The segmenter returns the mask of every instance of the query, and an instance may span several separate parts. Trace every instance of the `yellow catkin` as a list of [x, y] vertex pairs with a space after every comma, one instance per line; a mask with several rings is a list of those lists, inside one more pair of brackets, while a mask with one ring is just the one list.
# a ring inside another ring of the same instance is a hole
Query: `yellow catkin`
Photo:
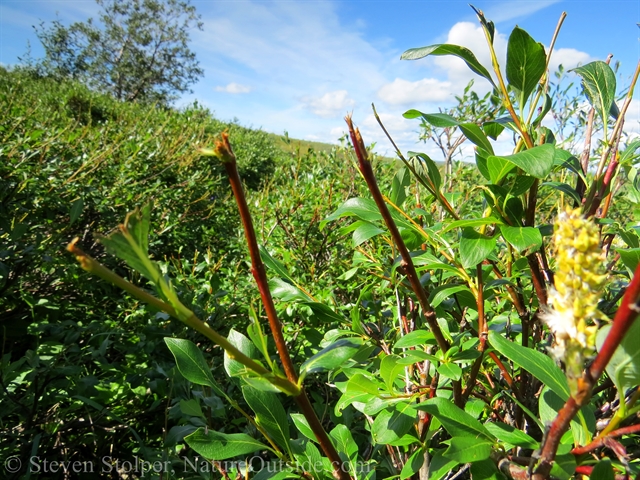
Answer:
[[544, 314], [543, 318], [555, 336], [555, 342], [551, 352], [557, 359], [564, 362], [572, 394], [577, 391], [577, 382], [582, 373], [585, 359], [593, 352], [596, 328], [593, 322], [599, 317], [597, 306], [606, 280], [604, 272], [604, 254], [599, 245], [599, 230], [594, 222], [583, 217], [579, 209], [573, 210], [569, 209], [557, 216], [553, 237], [557, 267], [554, 279], [554, 287], [549, 294], [549, 305], [551, 309]]

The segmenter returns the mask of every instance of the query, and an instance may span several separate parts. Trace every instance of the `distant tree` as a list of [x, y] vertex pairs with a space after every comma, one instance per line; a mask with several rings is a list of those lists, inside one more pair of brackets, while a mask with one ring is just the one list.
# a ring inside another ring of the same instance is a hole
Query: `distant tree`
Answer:
[[187, 0], [95, 0], [101, 8], [99, 23], [89, 19], [85, 22], [77, 22], [67, 27], [57, 20], [47, 26], [43, 23], [34, 29], [45, 49], [45, 57], [38, 65], [44, 73], [82, 80], [94, 89], [109, 92], [122, 101], [168, 102], [177, 98], [177, 94], [186, 92], [203, 74], [194, 52], [189, 49], [190, 30], [194, 28], [202, 30], [201, 17]]

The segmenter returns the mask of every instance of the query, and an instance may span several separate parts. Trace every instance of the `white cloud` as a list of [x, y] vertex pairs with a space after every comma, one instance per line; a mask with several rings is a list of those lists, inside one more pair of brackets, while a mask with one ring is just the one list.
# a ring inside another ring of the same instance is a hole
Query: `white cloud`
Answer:
[[571, 48], [562, 48], [558, 49], [553, 49], [549, 66], [550, 71], [557, 71], [559, 65], [563, 65], [566, 70], [574, 68], [580, 65], [583, 65], [594, 60], [588, 53]]
[[224, 86], [216, 86], [215, 91], [228, 93], [235, 94], [242, 94], [251, 92], [251, 87], [233, 82], [232, 82]]
[[204, 32], [194, 32], [194, 37], [203, 51], [203, 57], [211, 55], [218, 60], [212, 69], [223, 73], [230, 65], [236, 68], [240, 66], [254, 75], [264, 76], [266, 80], [276, 81], [282, 89], [294, 83], [297, 89], [314, 85], [361, 81], [368, 85], [381, 79], [379, 64], [384, 60], [380, 52], [363, 39], [359, 32], [342, 25], [336, 10], [337, 5], [329, 1], [306, 2], [217, 2], [214, 15], [203, 16]]
[[[640, 99], [632, 99], [628, 109], [625, 115], [624, 131], [632, 137], [637, 137], [640, 132]], [[622, 102], [620, 102], [619, 106], [622, 106]]]
[[355, 105], [355, 101], [348, 96], [347, 90], [336, 90], [338, 91], [329, 92], [320, 97], [304, 97], [300, 100], [304, 106], [318, 116], [328, 118], [334, 117], [348, 113], [347, 110]]
[[383, 86], [378, 92], [378, 97], [389, 104], [396, 105], [414, 105], [418, 102], [441, 102], [450, 100], [453, 94], [452, 87], [452, 83], [448, 81], [441, 81], [431, 78], [427, 78], [413, 82], [398, 78], [397, 77], [394, 81]]
[[[457, 22], [450, 30], [445, 43], [462, 46], [471, 50], [479, 61], [488, 71], [492, 73], [490, 52], [482, 28], [475, 23], [467, 22]], [[455, 84], [457, 94], [473, 79], [475, 83], [475, 90], [481, 93], [488, 91], [491, 87], [490, 83], [471, 71], [467, 65], [462, 59], [451, 56], [440, 56], [434, 58], [434, 63], [444, 71], [450, 81]], [[507, 38], [496, 29], [493, 43], [499, 63], [504, 67], [507, 47]]]
[[347, 133], [347, 129], [348, 128], [340, 126], [342, 127], [335, 127], [330, 130], [330, 136], [335, 139], [337, 139], [343, 136]]

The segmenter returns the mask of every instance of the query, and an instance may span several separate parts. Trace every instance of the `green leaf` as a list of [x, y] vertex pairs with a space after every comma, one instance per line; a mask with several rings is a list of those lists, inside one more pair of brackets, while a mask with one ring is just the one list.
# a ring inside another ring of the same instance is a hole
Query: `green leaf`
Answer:
[[458, 126], [459, 122], [455, 118], [450, 115], [443, 113], [436, 113], [430, 114], [424, 113], [414, 109], [411, 109], [404, 113], [403, 116], [408, 119], [412, 119], [416, 118], [421, 117], [428, 123], [437, 128], [444, 128]]
[[509, 425], [499, 422], [486, 422], [484, 425], [487, 430], [499, 440], [508, 444], [511, 446], [518, 446], [524, 448], [535, 450], [539, 448], [539, 443], [525, 433]]
[[355, 217], [363, 221], [374, 222], [381, 219], [381, 215], [374, 201], [370, 199], [356, 197], [350, 199], [345, 202], [334, 212], [331, 215], [321, 222], [321, 226], [323, 226], [327, 223], [346, 216]]
[[[234, 329], [231, 329], [227, 338], [232, 345], [239, 349], [239, 350], [250, 358], [255, 359], [257, 355], [257, 350], [252, 342], [245, 336]], [[225, 350], [224, 357], [224, 366], [225, 370], [230, 377], [246, 376], [251, 372], [241, 363], [235, 360], [231, 359]]]
[[474, 267], [486, 259], [492, 252], [496, 245], [496, 240], [497, 239], [485, 236], [477, 232], [472, 228], [465, 228], [462, 233], [459, 250], [461, 263], [464, 268], [469, 268]]
[[571, 454], [571, 445], [561, 445], [555, 459], [550, 473], [550, 477], [560, 480], [570, 480], [575, 477], [575, 472], [577, 464], [575, 455]]
[[590, 480], [614, 480], [615, 476], [613, 468], [610, 460], [606, 459], [602, 459], [597, 462], [589, 476]]
[[404, 370], [406, 366], [399, 363], [400, 357], [397, 355], [386, 355], [382, 360], [380, 364], [380, 376], [384, 381], [386, 386], [389, 391], [393, 391], [395, 381], [398, 377]]
[[255, 346], [258, 349], [265, 359], [269, 359], [268, 346], [268, 337], [264, 333], [261, 326], [259, 319], [256, 314], [252, 307], [250, 307], [252, 314], [252, 322], [247, 328], [247, 332], [252, 342]]
[[[595, 430], [595, 418], [592, 411], [587, 405], [581, 409], [576, 417], [571, 420], [570, 425], [570, 432], [576, 445], [587, 445], [591, 440], [591, 432]], [[544, 423], [552, 422], [556, 418], [558, 413], [564, 405], [566, 400], [562, 399], [546, 385], [542, 390], [538, 402], [539, 418]]]
[[581, 199], [579, 194], [574, 188], [569, 185], [565, 183], [558, 182], [552, 181], [554, 182], [545, 182], [540, 185], [541, 187], [548, 186], [562, 192], [570, 197], [579, 204], [581, 203]]
[[400, 397], [395, 397], [388, 396], [384, 397], [371, 397], [364, 406], [361, 410], [365, 415], [373, 416], [382, 410], [393, 406], [398, 403], [402, 403], [407, 401], [406, 398]]
[[84, 203], [82, 198], [77, 198], [79, 199], [75, 200], [71, 207], [70, 212], [70, 224], [72, 224], [76, 222], [81, 215], [84, 207]]
[[297, 287], [280, 278], [272, 278], [269, 282], [269, 288], [273, 297], [285, 301], [312, 301], [311, 297]]
[[480, 127], [474, 123], [461, 123], [459, 126], [460, 129], [469, 140], [475, 145], [479, 147], [493, 155], [494, 151], [492, 146], [487, 137]]
[[568, 399], [570, 392], [566, 377], [562, 371], [551, 358], [533, 349], [524, 347], [508, 340], [498, 333], [491, 331], [489, 333], [489, 340], [492, 346], [504, 356], [512, 361], [517, 365], [530, 373], [544, 384], [548, 386], [560, 397], [565, 401]]
[[351, 390], [353, 391], [348, 391], [341, 396], [339, 401], [335, 404], [334, 412], [337, 416], [341, 416], [344, 409], [353, 404], [355, 404], [356, 408], [359, 410], [364, 407], [365, 404], [373, 398], [372, 394], [363, 391]]
[[435, 338], [432, 332], [425, 330], [416, 330], [405, 335], [401, 338], [395, 343], [394, 348], [408, 348], [418, 346], [423, 346], [429, 344], [434, 344]]
[[483, 123], [482, 127], [484, 132], [487, 136], [495, 141], [504, 130], [505, 126], [497, 122], [489, 121], [484, 123]]
[[400, 479], [403, 480], [408, 478], [412, 476], [418, 472], [424, 463], [426, 450], [426, 447], [422, 447], [415, 451], [404, 465], [401, 471], [400, 475]]
[[371, 238], [385, 232], [386, 231], [371, 223], [363, 221], [359, 221], [357, 228], [353, 231], [352, 238], [352, 245], [354, 248], [360, 245]]
[[476, 164], [478, 170], [484, 178], [491, 181], [491, 174], [488, 167], [488, 159], [490, 155], [489, 153], [483, 150], [478, 148], [475, 152], [475, 156]]
[[357, 392], [366, 393], [372, 395], [377, 395], [382, 392], [378, 391], [383, 387], [381, 383], [373, 379], [368, 377], [362, 373], [358, 373], [352, 376], [347, 383], [347, 387], [346, 388], [347, 392]]
[[504, 156], [491, 156], [487, 158], [489, 163], [495, 158], [508, 161], [522, 169], [526, 173], [534, 177], [541, 179], [546, 177], [550, 172], [553, 166], [554, 160], [554, 155], [555, 147], [551, 144], [544, 144], [512, 155]]
[[180, 400], [179, 405], [180, 411], [185, 415], [195, 417], [200, 417], [204, 418], [203, 412], [197, 399], [191, 399], [187, 400]]
[[409, 170], [405, 167], [402, 167], [396, 174], [393, 179], [392, 184], [390, 198], [391, 202], [398, 206], [401, 206], [407, 198], [406, 189], [411, 184], [411, 178]]
[[280, 277], [286, 279], [293, 284], [293, 280], [290, 275], [284, 264], [275, 258], [268, 252], [264, 246], [260, 245], [259, 250], [261, 259], [267, 267], [275, 273], [277, 277]]
[[323, 323], [328, 324], [334, 322], [342, 323], [345, 319], [342, 315], [334, 311], [327, 305], [317, 302], [302, 302], [302, 306], [303, 305], [307, 306], [311, 310], [314, 317], [319, 321]]
[[485, 427], [476, 419], [446, 399], [439, 397], [435, 397], [415, 406], [417, 409], [424, 411], [436, 417], [442, 424], [449, 434], [455, 437], [464, 436], [472, 437], [477, 440], [484, 439], [489, 441], [493, 441], [493, 437]]
[[595, 61], [573, 69], [582, 79], [582, 87], [590, 103], [595, 109], [603, 121], [607, 122], [611, 109], [615, 99], [616, 85], [616, 79], [615, 74], [611, 68], [606, 62], [600, 61]]
[[270, 448], [246, 434], [229, 434], [221, 433], [210, 430], [207, 432], [202, 428], [200, 428], [193, 433], [185, 437], [185, 441], [192, 449], [205, 458], [209, 460], [223, 460], [255, 452], [261, 450], [271, 450]]
[[616, 248], [615, 251], [619, 254], [621, 259], [623, 263], [630, 271], [634, 272], [637, 266], [640, 261], [640, 248], [634, 248], [626, 249]]
[[479, 218], [471, 219], [463, 219], [455, 221], [449, 223], [442, 229], [441, 233], [445, 233], [456, 228], [469, 227], [477, 227], [486, 225], [497, 224], [502, 224], [502, 220], [495, 217], [490, 216], [488, 217]]
[[527, 192], [531, 187], [536, 180], [535, 178], [527, 175], [517, 175], [513, 184], [509, 189], [509, 194], [513, 196], [518, 196], [523, 194]]
[[438, 451], [438, 452], [432, 455], [430, 459], [429, 470], [429, 480], [440, 480], [446, 476], [459, 464], [457, 461], [447, 458], [443, 456], [442, 451]]
[[454, 380], [460, 380], [462, 375], [462, 371], [461, 367], [454, 363], [442, 363], [436, 370], [444, 377]]
[[543, 44], [537, 42], [524, 30], [516, 26], [509, 37], [507, 49], [506, 75], [510, 86], [514, 87], [521, 92], [521, 109], [527, 100], [544, 74], [546, 69], [546, 56]]
[[306, 418], [303, 414], [297, 413], [292, 413], [291, 417], [297, 429], [306, 437], [313, 441], [318, 442]]
[[290, 437], [289, 424], [287, 415], [276, 393], [262, 391], [249, 386], [242, 387], [244, 397], [249, 407], [256, 413], [256, 420], [259, 425], [264, 428], [277, 444], [284, 448], [288, 447]]
[[362, 344], [355, 339], [340, 339], [322, 350], [304, 362], [300, 368], [300, 376], [302, 380], [307, 374], [331, 370], [335, 369], [339, 367], [356, 353]]
[[467, 436], [456, 436], [447, 441], [449, 446], [443, 454], [445, 458], [451, 459], [459, 463], [470, 463], [484, 460], [490, 458], [493, 443], [485, 439], [479, 439]]
[[416, 60], [431, 55], [439, 56], [446, 55], [452, 55], [462, 59], [473, 72], [485, 78], [495, 87], [496, 86], [486, 68], [481, 65], [473, 53], [467, 48], [455, 45], [447, 44], [438, 44], [419, 48], [413, 48], [406, 51], [401, 55], [401, 59], [406, 60]]
[[[426, 154], [419, 152], [410, 151], [406, 154], [410, 157], [411, 163], [418, 178], [432, 193], [439, 192], [441, 185], [441, 177], [440, 172], [435, 162]], [[425, 167], [428, 174], [426, 178], [424, 176], [421, 172]]]
[[472, 480], [505, 480], [504, 475], [499, 471], [492, 459], [486, 459], [481, 461], [472, 463], [470, 470]]
[[335, 446], [339, 453], [345, 454], [350, 465], [352, 472], [355, 473], [355, 462], [357, 461], [358, 447], [353, 438], [350, 430], [345, 425], [339, 424], [329, 433], [334, 442]]
[[[299, 468], [303, 469], [308, 472], [314, 472], [309, 476], [312, 478], [322, 478], [321, 473], [327, 470], [331, 471], [331, 468], [327, 469], [318, 448], [311, 442], [310, 442], [305, 439], [299, 439], [291, 442], [292, 451]], [[300, 476], [295, 477], [300, 479]]]
[[542, 236], [538, 228], [532, 227], [513, 227], [502, 225], [500, 228], [502, 234], [506, 241], [512, 245], [520, 254], [525, 255], [536, 251], [542, 246]]
[[380, 444], [386, 444], [398, 440], [406, 434], [413, 426], [417, 418], [417, 414], [413, 405], [407, 402], [396, 405], [392, 408], [389, 408], [379, 413], [371, 426], [371, 432], [374, 442]]
[[540, 124], [551, 109], [553, 105], [553, 100], [549, 94], [545, 93], [544, 96], [544, 103], [542, 109], [539, 109], [539, 112], [536, 117], [533, 121], [531, 125], [535, 127], [539, 126]]
[[[640, 321], [635, 320], [627, 333], [623, 338], [606, 367], [606, 372], [621, 392], [640, 384], [640, 349], [638, 349], [638, 341], [640, 338]], [[596, 338], [596, 347], [599, 352], [611, 328], [611, 323], [601, 328], [598, 332]]]
[[176, 360], [177, 367], [181, 374], [188, 380], [193, 383], [217, 388], [209, 367], [200, 349], [189, 340], [165, 337], [164, 340]]
[[148, 236], [150, 221], [151, 204], [147, 203], [140, 209], [137, 208], [126, 216], [124, 224], [124, 228], [117, 229], [107, 236], [98, 236], [99, 241], [105, 246], [108, 252], [125, 261], [129, 267], [135, 270], [154, 283], [160, 276], [160, 272], [156, 264], [148, 259]]
[[445, 300], [451, 297], [455, 293], [462, 291], [470, 292], [470, 289], [465, 285], [458, 285], [446, 286], [445, 284], [444, 288], [438, 289], [436, 292], [435, 288], [432, 292], [432, 298], [430, 298], [430, 302], [433, 308], [435, 308], [441, 304]]
[[490, 155], [485, 160], [484, 168], [486, 169], [489, 178], [491, 182], [495, 184], [499, 182], [507, 175], [517, 167], [514, 164], [503, 158]]
[[176, 446], [179, 442], [183, 442], [185, 436], [197, 430], [197, 427], [190, 425], [176, 425], [169, 430], [166, 436], [164, 443], [164, 447], [169, 447]]

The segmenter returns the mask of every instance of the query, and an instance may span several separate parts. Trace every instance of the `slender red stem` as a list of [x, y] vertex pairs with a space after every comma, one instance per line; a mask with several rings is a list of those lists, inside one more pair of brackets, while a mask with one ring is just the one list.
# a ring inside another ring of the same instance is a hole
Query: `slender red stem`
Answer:
[[599, 437], [586, 446], [574, 448], [571, 452], [575, 455], [580, 455], [588, 453], [605, 446], [606, 442], [606, 438], [614, 438], [626, 435], [635, 434], [640, 434], [640, 424], [636, 424], [618, 429], [611, 432], [607, 435], [603, 437]]
[[444, 352], [448, 351], [449, 345], [436, 321], [436, 315], [420, 282], [420, 278], [417, 273], [409, 252], [403, 240], [380, 191], [370, 162], [368, 158], [365, 145], [358, 129], [354, 127], [350, 117], [345, 117], [358, 161], [360, 170], [368, 186], [371, 194], [402, 258], [402, 265], [413, 290], [416, 295], [421, 306], [426, 320], [440, 348]]
[[[258, 286], [275, 344], [287, 377], [293, 383], [298, 383], [298, 376], [290, 356], [282, 331], [282, 325], [278, 318], [272, 296], [269, 289], [265, 266], [261, 259], [255, 231], [237, 167], [236, 160], [230, 145], [227, 133], [222, 133], [222, 140], [216, 143], [216, 153], [223, 161], [224, 168], [227, 172], [240, 214], [251, 259], [253, 275]], [[342, 460], [319, 420], [310, 402], [305, 390], [301, 387], [300, 394], [294, 397], [295, 401], [307, 420], [323, 451], [332, 464], [334, 477], [340, 480], [350, 480], [350, 476], [342, 469]]]

